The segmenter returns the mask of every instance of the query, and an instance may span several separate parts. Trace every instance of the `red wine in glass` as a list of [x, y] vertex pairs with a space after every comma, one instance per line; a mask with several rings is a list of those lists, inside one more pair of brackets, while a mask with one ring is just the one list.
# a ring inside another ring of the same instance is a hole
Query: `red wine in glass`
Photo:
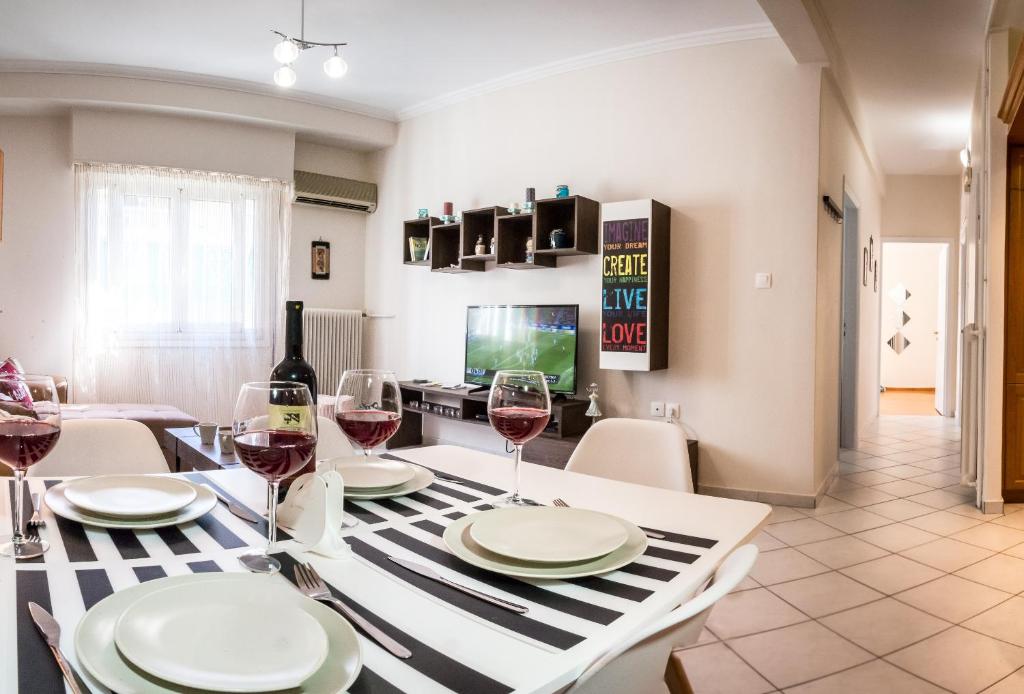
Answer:
[[501, 436], [517, 445], [522, 445], [531, 440], [541, 433], [547, 425], [550, 417], [549, 413], [542, 409], [526, 407], [499, 407], [491, 410], [488, 414], [491, 425]]
[[24, 471], [44, 458], [55, 446], [60, 435], [60, 428], [54, 424], [38, 421], [15, 420], [0, 422], [0, 462], [16, 470]]
[[279, 480], [289, 476], [301, 469], [309, 462], [315, 452], [317, 437], [311, 433], [289, 430], [260, 430], [246, 432], [233, 438], [240, 459], [246, 467], [268, 480]]
[[401, 423], [401, 417], [398, 413], [376, 410], [350, 410], [336, 413], [336, 420], [342, 430], [351, 440], [355, 441], [367, 451], [387, 441], [395, 434]]

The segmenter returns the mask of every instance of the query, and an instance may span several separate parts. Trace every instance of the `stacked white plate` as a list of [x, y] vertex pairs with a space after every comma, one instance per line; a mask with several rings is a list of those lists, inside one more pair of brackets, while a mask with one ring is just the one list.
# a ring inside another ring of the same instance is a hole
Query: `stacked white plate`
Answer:
[[100, 476], [71, 480], [52, 487], [45, 494], [46, 504], [55, 514], [87, 525], [106, 528], [148, 529], [175, 525], [193, 520], [209, 512], [218, 503], [215, 494], [206, 487], [179, 478], [157, 475], [126, 475]]
[[346, 498], [361, 500], [369, 500], [403, 496], [428, 487], [434, 480], [434, 473], [425, 467], [400, 461], [372, 457], [368, 460], [360, 455], [327, 460], [325, 463], [332, 466], [343, 478]]
[[74, 639], [79, 662], [103, 685], [122, 694], [184, 692], [247, 692], [283, 690], [309, 694], [336, 694], [344, 691], [356, 680], [363, 662], [356, 634], [348, 622], [327, 606], [304, 596], [282, 581], [248, 574], [202, 574], [171, 577], [150, 581], [116, 592], [92, 607], [78, 625]]
[[575, 508], [526, 506], [489, 510], [464, 516], [449, 525], [442, 538], [454, 554], [470, 564], [498, 573], [517, 577], [568, 579], [605, 573], [626, 566], [645, 552], [648, 538], [640, 528], [626, 520], [599, 512]]

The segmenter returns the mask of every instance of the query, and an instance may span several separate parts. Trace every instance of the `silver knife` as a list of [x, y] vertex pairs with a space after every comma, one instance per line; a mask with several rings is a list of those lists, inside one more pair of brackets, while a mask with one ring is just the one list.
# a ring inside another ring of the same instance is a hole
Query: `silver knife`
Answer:
[[429, 567], [399, 557], [389, 556], [389, 560], [407, 569], [427, 578], [441, 583], [481, 600], [520, 614], [525, 614], [529, 611], [527, 607], [478, 591], [445, 578]]
[[61, 651], [59, 643], [60, 635], [60, 625], [47, 611], [35, 602], [28, 602], [28, 608], [35, 625], [43, 636], [67, 682], [74, 694], [82, 694], [72, 666], [68, 662]]
[[221, 502], [225, 504], [230, 512], [238, 517], [251, 523], [258, 523], [264, 519], [237, 503], [229, 499], [218, 491], [218, 490], [207, 484], [203, 484], [214, 493]]

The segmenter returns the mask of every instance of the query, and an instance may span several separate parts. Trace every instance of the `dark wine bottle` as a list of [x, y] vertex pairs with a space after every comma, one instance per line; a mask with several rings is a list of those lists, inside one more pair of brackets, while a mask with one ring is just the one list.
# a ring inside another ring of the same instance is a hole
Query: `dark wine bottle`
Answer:
[[[314, 369], [303, 357], [303, 332], [302, 323], [303, 301], [287, 301], [286, 308], [285, 356], [271, 371], [271, 380], [296, 382], [305, 384], [311, 393], [313, 406], [312, 411], [306, 406], [279, 393], [271, 396], [270, 419], [270, 429], [288, 429], [290, 425], [302, 424], [304, 417], [315, 416], [317, 397], [317, 381]], [[282, 481], [279, 490], [279, 500], [283, 499], [294, 479], [307, 472], [314, 472], [316, 463], [314, 458], [304, 467]]]
[[286, 307], [285, 357], [276, 365], [271, 373], [271, 380], [278, 381], [291, 381], [305, 384], [309, 388], [314, 406], [317, 401], [317, 381], [314, 369], [303, 357], [303, 329], [302, 324], [303, 302], [299, 301], [287, 301]]

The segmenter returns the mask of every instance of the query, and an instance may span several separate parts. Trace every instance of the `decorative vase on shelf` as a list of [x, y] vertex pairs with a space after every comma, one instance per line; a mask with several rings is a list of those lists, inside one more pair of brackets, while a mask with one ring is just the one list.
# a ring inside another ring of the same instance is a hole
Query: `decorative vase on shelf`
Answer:
[[569, 197], [569, 189], [567, 185], [561, 184], [556, 187], [555, 198], [565, 198]]
[[553, 249], [561, 249], [567, 247], [567, 235], [565, 231], [559, 228], [551, 231], [549, 236], [550, 246]]
[[534, 246], [532, 237], [526, 240], [525, 247], [525, 263], [534, 263]]
[[425, 219], [429, 217], [429, 212], [428, 208], [418, 208], [417, 219]]
[[474, 249], [475, 255], [482, 255], [486, 254], [486, 248], [483, 237], [484, 236], [480, 235], [477, 240]]
[[428, 241], [428, 237], [410, 237], [408, 240], [411, 260], [418, 262], [425, 260]]
[[524, 213], [533, 213], [535, 206], [535, 189], [532, 187], [527, 187], [525, 194], [525, 200], [522, 208]]
[[490, 254], [495, 256], [496, 252], [496, 241], [494, 237], [493, 236], [490, 242]]

